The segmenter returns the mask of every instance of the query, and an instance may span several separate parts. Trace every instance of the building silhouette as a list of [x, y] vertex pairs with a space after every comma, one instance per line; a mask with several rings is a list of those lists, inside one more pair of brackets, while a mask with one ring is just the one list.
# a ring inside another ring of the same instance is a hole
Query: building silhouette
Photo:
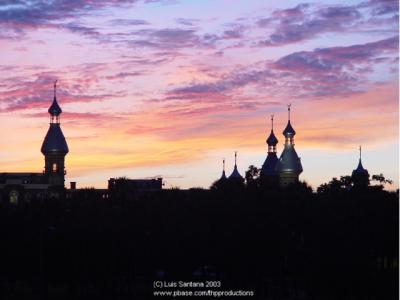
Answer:
[[41, 151], [45, 158], [45, 164], [43, 173], [25, 172], [0, 173], [0, 199], [6, 199], [13, 204], [17, 204], [22, 201], [29, 202], [36, 199], [42, 199], [48, 196], [59, 197], [64, 187], [65, 173], [65, 156], [69, 151], [68, 146], [60, 126], [60, 116], [62, 111], [57, 101], [56, 94], [56, 81], [54, 84], [54, 96], [53, 101], [48, 110], [50, 117], [50, 126], [42, 144]]
[[[69, 151], [68, 145], [61, 128], [60, 117], [62, 110], [57, 100], [56, 90], [58, 81], [54, 81], [54, 95], [53, 100], [48, 110], [50, 117], [50, 121], [49, 128], [42, 143], [41, 150], [45, 160], [44, 170], [40, 173], [36, 172], [12, 172], [0, 173], [0, 201], [5, 201], [15, 205], [20, 203], [43, 199], [50, 197], [59, 198], [63, 196], [69, 198], [75, 193], [80, 191], [76, 187], [76, 182], [71, 182], [70, 189], [65, 190], [65, 175], [67, 174], [65, 166], [65, 157]], [[138, 193], [158, 191], [162, 189], [162, 178], [148, 179], [118, 179], [111, 178], [109, 181], [109, 189], [96, 189], [96, 192], [103, 198], [107, 198], [110, 190], [114, 191], [122, 188], [131, 192], [140, 192]]]

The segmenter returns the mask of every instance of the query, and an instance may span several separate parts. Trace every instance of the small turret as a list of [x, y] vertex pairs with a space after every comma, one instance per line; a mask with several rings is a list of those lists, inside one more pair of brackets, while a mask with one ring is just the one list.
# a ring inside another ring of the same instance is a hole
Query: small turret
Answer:
[[352, 173], [352, 178], [355, 186], [358, 187], [365, 187], [369, 185], [369, 180], [370, 174], [369, 176], [368, 170], [363, 167], [361, 157], [361, 146], [359, 146], [359, 162], [357, 167]]
[[278, 173], [276, 167], [278, 160], [276, 152], [276, 147], [278, 140], [274, 134], [273, 127], [274, 115], [271, 115], [271, 131], [266, 141], [268, 149], [268, 153], [263, 165], [262, 165], [260, 177], [263, 184], [271, 185], [275, 185], [278, 181]]

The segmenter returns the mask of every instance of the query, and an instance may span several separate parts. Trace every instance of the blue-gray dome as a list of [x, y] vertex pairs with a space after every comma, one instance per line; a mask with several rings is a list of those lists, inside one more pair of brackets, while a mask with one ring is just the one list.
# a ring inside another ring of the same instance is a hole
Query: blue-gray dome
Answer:
[[276, 169], [279, 173], [291, 173], [300, 174], [303, 170], [300, 159], [297, 154], [293, 146], [291, 145], [285, 145], [285, 147], [281, 155], [277, 164]]
[[56, 123], [51, 123], [47, 133], [44, 140], [41, 148], [41, 152], [44, 154], [49, 154], [53, 153], [62, 154], [67, 154], [69, 151], [67, 143], [65, 138], [60, 127], [60, 124]]
[[62, 109], [60, 107], [57, 102], [56, 97], [54, 97], [53, 101], [51, 106], [49, 107], [48, 112], [50, 115], [58, 117], [56, 116], [58, 116], [62, 113]]
[[293, 137], [296, 133], [292, 126], [291, 125], [290, 120], [289, 120], [285, 129], [284, 128], [283, 134], [286, 138], [286, 136], [291, 136]]

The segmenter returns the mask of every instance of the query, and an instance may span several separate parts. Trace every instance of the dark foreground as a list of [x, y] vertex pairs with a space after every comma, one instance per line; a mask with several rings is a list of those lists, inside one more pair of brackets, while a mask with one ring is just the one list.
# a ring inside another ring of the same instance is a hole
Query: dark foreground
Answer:
[[[230, 189], [226, 191], [193, 190], [189, 191], [169, 190], [152, 194], [134, 195], [122, 192], [105, 199], [98, 198], [95, 191], [87, 190], [78, 192], [72, 199], [50, 199], [12, 206], [5, 203], [0, 204], [0, 299], [154, 299], [154, 282], [220, 282], [221, 286], [207, 288], [216, 291], [254, 291], [254, 297], [231, 297], [238, 299], [398, 299], [398, 194], [379, 190], [345, 191], [314, 194], [303, 187], [282, 192], [253, 189]], [[194, 297], [200, 299], [226, 299], [230, 297]], [[179, 289], [185, 291], [203, 289], [186, 287]], [[177, 289], [163, 287], [164, 291]], [[158, 299], [173, 299], [166, 296]]]

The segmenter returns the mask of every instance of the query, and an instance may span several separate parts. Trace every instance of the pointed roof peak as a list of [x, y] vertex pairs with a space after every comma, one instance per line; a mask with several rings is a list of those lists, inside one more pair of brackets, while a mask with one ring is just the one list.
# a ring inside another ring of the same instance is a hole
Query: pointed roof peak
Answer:
[[52, 116], [58, 117], [62, 112], [62, 110], [57, 101], [56, 96], [56, 88], [57, 80], [55, 80], [54, 85], [54, 96], [53, 101], [51, 105], [48, 110], [48, 113]]
[[368, 170], [363, 167], [361, 157], [362, 152], [361, 151], [361, 146], [359, 146], [359, 162], [357, 167], [354, 171], [353, 169], [353, 175], [356, 174], [368, 174]]
[[234, 169], [233, 171], [229, 177], [229, 179], [238, 179], [243, 180], [243, 178], [239, 172], [237, 168], [237, 151], [235, 151], [235, 160]]

